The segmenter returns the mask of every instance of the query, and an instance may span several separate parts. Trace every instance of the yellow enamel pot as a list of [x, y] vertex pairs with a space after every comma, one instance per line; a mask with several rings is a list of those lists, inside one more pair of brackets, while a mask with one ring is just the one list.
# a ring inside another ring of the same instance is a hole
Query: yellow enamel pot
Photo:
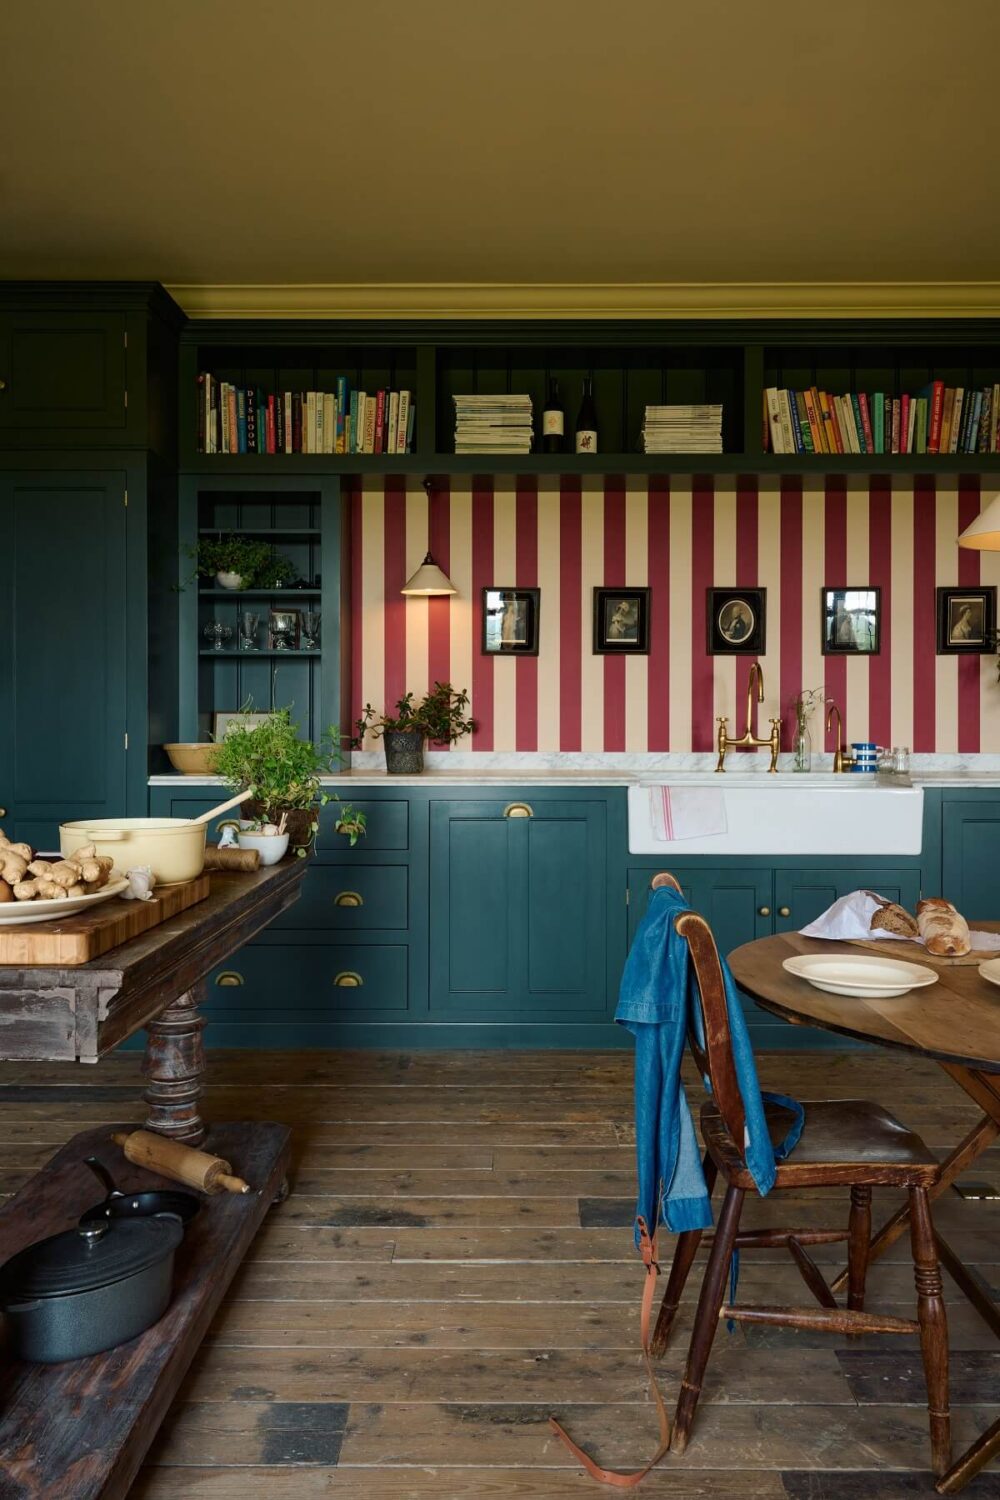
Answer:
[[200, 875], [204, 867], [207, 828], [205, 824], [182, 819], [136, 817], [80, 820], [60, 825], [60, 849], [64, 858], [72, 856], [82, 845], [93, 843], [98, 854], [112, 857], [116, 868], [124, 872], [130, 869], [149, 866], [159, 886], [192, 880]]

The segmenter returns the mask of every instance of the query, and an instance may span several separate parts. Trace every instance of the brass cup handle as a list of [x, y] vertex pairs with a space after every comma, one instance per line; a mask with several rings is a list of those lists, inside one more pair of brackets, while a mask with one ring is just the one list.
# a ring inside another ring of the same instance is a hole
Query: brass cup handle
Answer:
[[771, 908], [765, 905], [758, 908], [758, 914], [762, 917], [767, 917], [771, 915]]
[[791, 914], [790, 908], [787, 906], [780, 906], [778, 914], [782, 917], [789, 917]]
[[359, 987], [363, 985], [364, 981], [361, 975], [354, 971], [341, 971], [335, 977], [333, 982], [336, 987]]
[[524, 802], [512, 802], [505, 807], [502, 815], [506, 818], [529, 818], [533, 816], [533, 808], [528, 804]]
[[245, 983], [243, 975], [236, 971], [224, 971], [216, 977], [215, 984], [219, 987], [234, 987], [241, 986]]
[[364, 903], [363, 896], [359, 893], [354, 891], [347, 890], [337, 893], [334, 899], [334, 904], [339, 907], [356, 908], [362, 907]]

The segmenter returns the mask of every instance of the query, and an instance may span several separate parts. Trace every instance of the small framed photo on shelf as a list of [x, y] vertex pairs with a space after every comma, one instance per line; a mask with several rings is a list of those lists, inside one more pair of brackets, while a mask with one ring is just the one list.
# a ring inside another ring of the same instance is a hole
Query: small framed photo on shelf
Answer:
[[876, 586], [847, 586], [832, 588], [824, 588], [821, 593], [822, 654], [872, 655], [880, 653], [881, 605], [881, 589]]
[[268, 713], [251, 712], [247, 713], [237, 711], [216, 711], [212, 717], [212, 740], [219, 742], [235, 727], [252, 729], [267, 721], [272, 715]]
[[996, 649], [997, 588], [992, 586], [971, 588], [943, 587], [937, 588], [937, 654], [992, 654]]
[[537, 655], [539, 648], [540, 589], [535, 587], [519, 588], [505, 588], [493, 586], [482, 589], [482, 653], [489, 655], [505, 655], [514, 654]]
[[648, 587], [594, 587], [594, 636], [593, 651], [597, 654], [649, 654], [649, 599], [650, 591]]
[[707, 591], [707, 650], [710, 655], [750, 654], [764, 654], [766, 642], [766, 588], [724, 588], [710, 587]]
[[269, 638], [270, 648], [275, 651], [298, 650], [300, 646], [301, 630], [300, 612], [296, 609], [271, 608], [269, 616]]

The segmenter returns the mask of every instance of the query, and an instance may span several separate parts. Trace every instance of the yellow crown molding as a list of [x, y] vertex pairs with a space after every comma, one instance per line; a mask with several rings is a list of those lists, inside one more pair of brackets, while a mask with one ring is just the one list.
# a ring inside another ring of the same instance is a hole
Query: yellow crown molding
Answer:
[[502, 283], [266, 284], [173, 285], [166, 288], [190, 317], [223, 319], [284, 318], [335, 319], [606, 319], [862, 317], [907, 318], [1000, 317], [1000, 282], [822, 283], [787, 283], [511, 284]]

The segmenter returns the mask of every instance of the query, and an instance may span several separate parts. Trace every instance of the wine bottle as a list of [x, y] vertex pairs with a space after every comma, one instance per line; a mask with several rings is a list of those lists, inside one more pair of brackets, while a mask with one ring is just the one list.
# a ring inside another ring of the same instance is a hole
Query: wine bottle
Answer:
[[565, 432], [565, 414], [560, 400], [559, 385], [557, 379], [550, 379], [547, 396], [542, 417], [542, 447], [545, 452], [556, 453], [563, 451]]
[[596, 454], [598, 450], [598, 439], [596, 409], [593, 397], [593, 380], [591, 376], [585, 376], [583, 382], [582, 398], [575, 429], [575, 453]]

